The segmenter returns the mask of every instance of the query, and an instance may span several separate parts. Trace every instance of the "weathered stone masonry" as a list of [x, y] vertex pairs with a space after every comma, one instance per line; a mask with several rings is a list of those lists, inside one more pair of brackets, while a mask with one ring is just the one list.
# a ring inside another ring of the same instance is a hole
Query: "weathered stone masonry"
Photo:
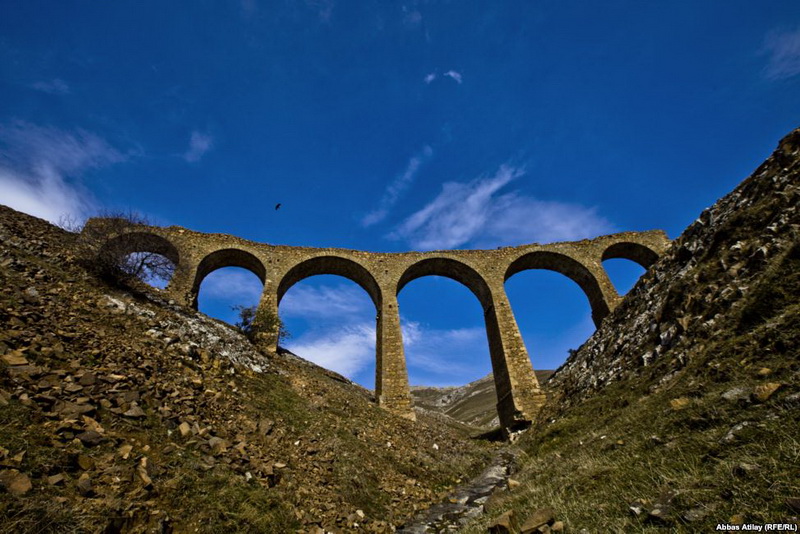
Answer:
[[[670, 243], [663, 231], [627, 232], [580, 241], [544, 245], [534, 244], [490, 250], [460, 250], [395, 253], [376, 253], [334, 248], [311, 248], [262, 244], [223, 234], [205, 234], [178, 227], [134, 226], [110, 238], [106, 245], [127, 252], [155, 252], [166, 256], [176, 264], [176, 270], [166, 290], [176, 302], [196, 308], [200, 285], [207, 275], [220, 268], [233, 266], [248, 269], [265, 284], [259, 306], [277, 314], [281, 299], [294, 284], [310, 276], [325, 274], [339, 275], [354, 281], [368, 293], [376, 307], [376, 395], [379, 405], [407, 418], [414, 419], [400, 325], [397, 296], [405, 285], [422, 276], [435, 275], [448, 277], [465, 285], [478, 299], [483, 309], [498, 400], [497, 405], [501, 425], [511, 427], [530, 421], [543, 403], [544, 399], [505, 292], [505, 281], [518, 272], [529, 269], [547, 269], [562, 273], [577, 283], [587, 296], [597, 326], [621, 300], [601, 264], [604, 259], [626, 257], [647, 269], [665, 250]], [[104, 219], [92, 219], [87, 224], [87, 229], [104, 225]]]

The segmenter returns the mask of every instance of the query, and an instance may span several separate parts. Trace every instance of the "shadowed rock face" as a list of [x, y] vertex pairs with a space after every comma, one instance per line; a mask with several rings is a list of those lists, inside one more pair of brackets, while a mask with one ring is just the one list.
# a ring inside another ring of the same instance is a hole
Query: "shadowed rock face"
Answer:
[[[642, 375], [648, 367], [668, 360], [673, 372], [683, 368], [692, 357], [700, 340], [712, 339], [724, 318], [734, 316], [742, 306], [753, 306], [759, 319], [778, 315], [785, 303], [777, 296], [765, 291], [764, 295], [758, 294], [758, 282], [772, 262], [791, 265], [800, 251], [797, 234], [800, 221], [800, 128], [785, 137], [770, 158], [732, 192], [702, 212], [652, 267], [598, 331], [554, 375], [551, 384], [562, 392], [560, 396], [563, 406], [575, 405], [615, 382]], [[656, 258], [645, 251], [620, 242], [607, 248], [604, 259], [627, 253], [629, 258], [638, 257], [642, 265]], [[743, 317], [751, 317], [755, 313], [747, 312]], [[747, 304], [750, 299], [758, 304]]]
[[465, 532], [482, 532], [510, 508], [519, 518], [530, 517], [534, 507], [552, 508], [570, 532], [712, 531], [727, 518], [742, 517], [744, 522], [767, 523], [776, 517], [797, 523], [796, 495], [798, 436], [800, 425], [800, 225], [800, 129], [781, 140], [776, 151], [747, 179], [700, 215], [642, 277], [597, 330], [545, 384], [549, 398], [531, 429], [516, 443], [525, 453], [513, 478], [523, 484], [492, 501], [486, 516], [461, 529]]
[[[167, 289], [168, 295], [179, 303], [196, 308], [199, 288], [207, 274], [224, 267], [240, 267], [254, 272], [264, 284], [260, 307], [276, 314], [283, 295], [297, 282], [314, 275], [335, 274], [352, 280], [368, 293], [377, 309], [376, 395], [381, 406], [410, 419], [415, 418], [410, 394], [400, 326], [397, 296], [405, 285], [420, 277], [434, 275], [448, 277], [465, 285], [481, 303], [484, 313], [497, 398], [497, 407], [501, 425], [509, 428], [528, 424], [545, 400], [535, 375], [504, 289], [505, 281], [518, 272], [530, 269], [548, 269], [564, 274], [579, 285], [588, 298], [595, 323], [599, 325], [621, 300], [602, 266], [602, 261], [611, 258], [626, 258], [648, 268], [668, 247], [669, 241], [663, 231], [627, 232], [580, 241], [544, 245], [534, 244], [490, 250], [462, 250], [395, 253], [375, 253], [344, 249], [295, 247], [257, 243], [229, 235], [200, 233], [178, 227], [166, 228], [132, 225], [127, 229], [109, 236], [108, 245], [127, 252], [166, 252], [176, 265], [175, 273]], [[101, 232], [106, 219], [91, 219], [83, 232]]]

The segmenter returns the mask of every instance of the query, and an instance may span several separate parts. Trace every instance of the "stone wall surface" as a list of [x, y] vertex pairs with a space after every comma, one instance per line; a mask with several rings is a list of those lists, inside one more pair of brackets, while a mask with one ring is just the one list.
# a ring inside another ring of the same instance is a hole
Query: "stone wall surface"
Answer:
[[[397, 296], [405, 285], [420, 277], [434, 275], [449, 277], [465, 285], [476, 297], [483, 308], [498, 399], [498, 410], [503, 427], [512, 427], [528, 423], [545, 401], [504, 289], [505, 281], [518, 272], [529, 269], [547, 269], [562, 273], [580, 286], [588, 298], [595, 323], [599, 326], [621, 300], [602, 266], [602, 261], [611, 258], [626, 258], [648, 268], [668, 247], [670, 242], [663, 231], [625, 232], [582, 241], [504, 247], [492, 250], [455, 250], [395, 253], [378, 253], [336, 248], [310, 248], [259, 243], [224, 234], [206, 234], [174, 226], [168, 228], [135, 225], [110, 235], [105, 244], [127, 252], [153, 252], [165, 255], [174, 261], [176, 268], [166, 292], [178, 303], [196, 308], [200, 285], [206, 276], [217, 269], [232, 266], [244, 268], [254, 273], [265, 284], [259, 306], [277, 315], [281, 299], [294, 284], [310, 276], [325, 274], [339, 275], [354, 281], [368, 293], [376, 308], [376, 397], [380, 405], [407, 418], [414, 418], [402, 341]], [[84, 231], [96, 232], [107, 222], [103, 219], [90, 219]]]

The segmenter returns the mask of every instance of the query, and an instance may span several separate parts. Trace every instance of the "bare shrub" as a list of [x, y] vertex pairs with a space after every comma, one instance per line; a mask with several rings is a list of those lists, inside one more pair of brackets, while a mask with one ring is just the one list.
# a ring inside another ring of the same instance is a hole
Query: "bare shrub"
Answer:
[[106, 281], [118, 285], [127, 285], [136, 280], [157, 286], [162, 286], [171, 278], [175, 268], [175, 256], [169, 244], [146, 232], [137, 231], [141, 225], [150, 226], [150, 222], [144, 215], [131, 211], [126, 212], [106, 212], [84, 226], [81, 237], [84, 249], [82, 255], [87, 268]]
[[56, 226], [66, 231], [73, 233], [80, 233], [83, 229], [85, 224], [85, 220], [82, 220], [72, 214], [66, 213], [60, 216]]

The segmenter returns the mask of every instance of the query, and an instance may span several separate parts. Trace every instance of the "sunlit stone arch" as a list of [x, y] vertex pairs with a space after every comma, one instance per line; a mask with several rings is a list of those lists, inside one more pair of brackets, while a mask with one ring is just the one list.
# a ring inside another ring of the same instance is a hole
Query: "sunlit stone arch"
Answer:
[[[497, 409], [502, 426], [509, 428], [527, 425], [535, 412], [545, 399], [532, 368], [502, 285], [492, 286], [485, 276], [464, 260], [442, 255], [419, 259], [405, 268], [397, 283], [398, 293], [410, 282], [421, 277], [434, 275], [448, 277], [464, 285], [476, 296], [482, 307], [497, 398]], [[479, 264], [486, 259], [472, 254]]]
[[206, 254], [199, 263], [195, 270], [194, 278], [191, 289], [192, 300], [190, 304], [193, 308], [197, 309], [199, 292], [201, 286], [206, 277], [215, 271], [223, 268], [232, 267], [237, 267], [242, 268], [252, 273], [257, 276], [263, 286], [266, 280], [267, 274], [266, 268], [263, 262], [253, 253], [239, 248], [223, 248]]
[[[132, 223], [127, 217], [90, 218], [84, 226], [80, 239], [82, 250], [81, 254], [86, 260], [90, 259], [100, 271], [110, 271], [119, 269], [135, 276], [148, 275], [154, 276], [154, 281], [170, 282], [185, 257], [170, 236], [165, 236], [161, 228]], [[157, 255], [163, 258], [142, 257], [138, 258], [128, 258], [132, 254]], [[129, 267], [135, 270], [144, 269], [140, 272], [128, 272]], [[156, 270], [151, 272], [147, 265]]]
[[521, 271], [536, 269], [550, 270], [564, 275], [576, 283], [586, 295], [592, 310], [592, 316], [597, 326], [610, 313], [610, 306], [597, 277], [588, 267], [578, 260], [564, 253], [545, 250], [535, 250], [524, 253], [512, 261], [505, 271], [504, 276], [504, 282]]
[[659, 253], [645, 244], [629, 241], [619, 241], [608, 246], [603, 252], [601, 258], [602, 261], [619, 258], [629, 260], [635, 262], [646, 270], [658, 259]]
[[408, 265], [402, 273], [397, 283], [396, 295], [400, 293], [405, 286], [412, 281], [425, 276], [443, 276], [459, 282], [472, 292], [478, 299], [484, 311], [492, 305], [491, 291], [484, 277], [474, 268], [462, 260], [444, 256], [438, 257], [424, 257]]
[[367, 267], [348, 257], [337, 255], [322, 255], [304, 259], [293, 265], [281, 278], [277, 288], [277, 304], [279, 304], [286, 292], [295, 284], [307, 278], [318, 275], [336, 275], [341, 276], [354, 282], [366, 291], [375, 305], [376, 309], [380, 309], [382, 298], [381, 290], [374, 276]]

